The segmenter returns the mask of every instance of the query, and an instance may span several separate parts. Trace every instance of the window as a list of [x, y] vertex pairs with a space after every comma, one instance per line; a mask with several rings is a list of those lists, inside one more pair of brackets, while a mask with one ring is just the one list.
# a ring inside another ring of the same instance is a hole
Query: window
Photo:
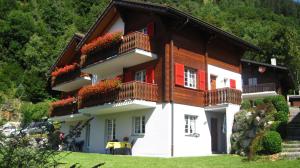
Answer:
[[116, 133], [115, 135], [116, 129], [115, 131], [116, 124], [116, 120], [114, 119], [109, 119], [107, 120], [106, 121], [106, 135], [107, 141], [110, 141], [116, 139]]
[[86, 144], [85, 142], [87, 149], [90, 145], [90, 124], [87, 124], [86, 129]]
[[187, 115], [185, 115], [185, 134], [187, 135], [194, 134], [196, 130], [196, 122], [197, 116]]
[[140, 33], [141, 32], [145, 34], [148, 34], [148, 30], [146, 26], [145, 28], [140, 29]]
[[257, 85], [257, 78], [248, 78], [248, 83], [250, 86]]
[[185, 67], [184, 68], [184, 86], [187, 87], [192, 88], [196, 88], [196, 70], [191, 68]]
[[146, 70], [140, 70], [142, 71], [137, 71], [135, 74], [135, 80], [137, 81], [146, 82]]
[[133, 131], [135, 135], [144, 134], [145, 132], [145, 116], [135, 116], [137, 117], [133, 117]]

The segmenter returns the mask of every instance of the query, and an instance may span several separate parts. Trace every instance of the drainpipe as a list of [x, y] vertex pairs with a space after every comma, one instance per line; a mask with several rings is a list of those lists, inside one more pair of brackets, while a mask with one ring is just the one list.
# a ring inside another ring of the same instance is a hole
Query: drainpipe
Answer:
[[173, 40], [171, 37], [170, 44], [170, 95], [171, 111], [171, 157], [175, 156], [174, 155], [174, 108], [173, 95], [174, 79], [173, 81], [174, 76], [173, 78], [174, 67], [173, 50]]

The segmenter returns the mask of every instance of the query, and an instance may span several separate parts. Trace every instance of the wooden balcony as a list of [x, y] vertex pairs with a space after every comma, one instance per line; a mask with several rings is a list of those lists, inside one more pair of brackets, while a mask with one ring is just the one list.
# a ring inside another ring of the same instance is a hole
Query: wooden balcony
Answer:
[[80, 69], [77, 69], [77, 70], [55, 77], [52, 77], [51, 80], [51, 85], [53, 90], [68, 92], [73, 91], [85, 85], [91, 84], [91, 79], [89, 75], [80, 71]]
[[235, 104], [240, 104], [241, 102], [241, 91], [239, 90], [228, 88], [220, 88], [222, 89], [210, 90], [205, 92], [204, 95], [204, 105], [206, 106], [222, 104], [230, 103]]
[[146, 101], [155, 102], [157, 101], [158, 93], [158, 88], [156, 84], [142, 83], [143, 82], [132, 81], [134, 82], [129, 82], [121, 84], [121, 86], [115, 89], [99, 94], [92, 96], [88, 97], [90, 98], [80, 100], [81, 102], [79, 106], [80, 109], [96, 106], [107, 104], [111, 104], [123, 102], [127, 101], [140, 100]]
[[274, 83], [262, 83], [264, 84], [250, 85], [243, 85], [243, 93], [252, 93], [261, 92], [272, 91], [276, 91], [276, 84]]
[[132, 66], [151, 61], [157, 58], [156, 54], [154, 54], [153, 48], [151, 44], [151, 40], [149, 36], [140, 32], [134, 32], [124, 36], [121, 42], [113, 46], [109, 46], [105, 48], [97, 49], [91, 52], [87, 55], [81, 55], [81, 66], [83, 67], [82, 72], [93, 74], [98, 74], [100, 71], [102, 75], [106, 75], [102, 73], [111, 72], [117, 72], [122, 71], [123, 68]]
[[50, 113], [50, 117], [57, 117], [69, 115], [76, 114], [78, 113], [77, 103], [75, 101], [74, 103], [65, 105], [64, 106], [52, 107], [51, 106]]

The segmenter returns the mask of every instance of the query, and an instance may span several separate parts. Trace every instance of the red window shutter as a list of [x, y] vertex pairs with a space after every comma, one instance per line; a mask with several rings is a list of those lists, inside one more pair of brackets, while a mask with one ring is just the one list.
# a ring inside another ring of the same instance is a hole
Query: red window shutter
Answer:
[[236, 88], [236, 81], [232, 79], [230, 79], [230, 88]]
[[146, 82], [149, 83], [155, 83], [154, 80], [154, 68], [152, 67], [148, 68], [146, 70]]
[[124, 82], [129, 82], [133, 80], [133, 73], [129, 71], [130, 72], [126, 72], [124, 75]]
[[184, 66], [183, 64], [175, 63], [175, 84], [177, 85], [184, 86]]
[[154, 33], [154, 23], [152, 22], [148, 24], [147, 27], [147, 34], [151, 37], [153, 37]]
[[198, 70], [199, 84], [199, 89], [204, 91], [205, 90], [206, 78], [206, 74], [204, 70]]

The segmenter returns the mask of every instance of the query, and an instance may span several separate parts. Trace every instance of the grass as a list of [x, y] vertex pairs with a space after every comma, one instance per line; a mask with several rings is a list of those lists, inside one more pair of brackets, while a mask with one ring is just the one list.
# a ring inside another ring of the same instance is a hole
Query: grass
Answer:
[[[262, 160], [253, 161], [249, 162], [244, 160], [244, 158], [239, 156], [233, 155], [222, 155], [216, 156], [196, 157], [174, 158], [158, 158], [142, 157], [120, 156], [107, 155], [91, 153], [69, 153], [60, 161], [66, 163], [63, 167], [68, 167], [75, 163], [80, 163], [81, 167], [88, 168], [93, 166], [99, 163], [105, 162], [105, 165], [100, 167], [107, 168], [282, 168], [292, 168], [299, 167], [300, 163], [300, 160], [280, 160], [276, 161]], [[66, 153], [61, 154], [65, 155]]]

